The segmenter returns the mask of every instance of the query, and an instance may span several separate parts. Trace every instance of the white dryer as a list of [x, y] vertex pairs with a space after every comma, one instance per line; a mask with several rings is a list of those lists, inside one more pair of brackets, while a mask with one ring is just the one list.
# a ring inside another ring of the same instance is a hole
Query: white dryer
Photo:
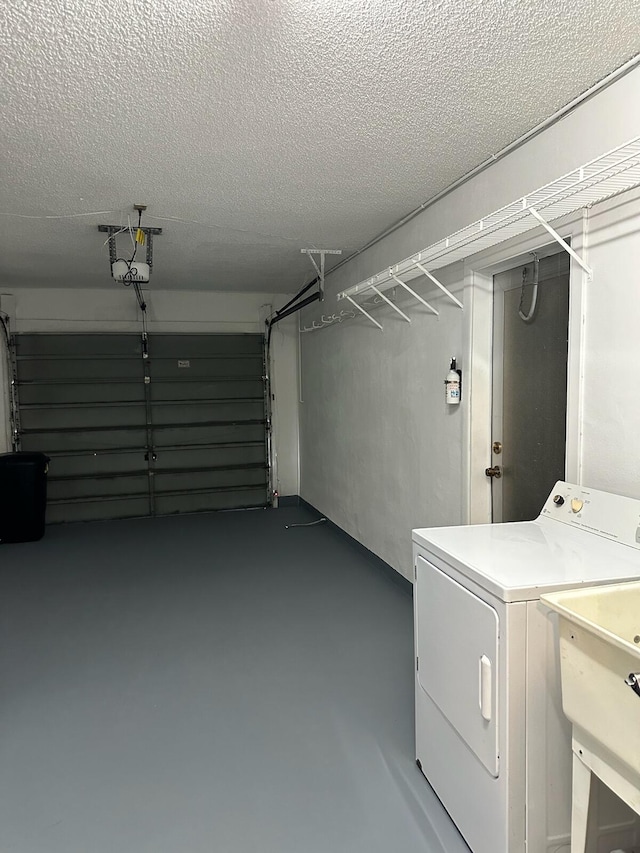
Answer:
[[[416, 685], [416, 757], [419, 765], [474, 853], [569, 853], [571, 800], [571, 728], [562, 712], [556, 617], [538, 601], [540, 594], [554, 590], [640, 578], [640, 501], [558, 481], [536, 521], [414, 530]], [[600, 850], [630, 847], [638, 841], [636, 816], [603, 788], [599, 793]]]

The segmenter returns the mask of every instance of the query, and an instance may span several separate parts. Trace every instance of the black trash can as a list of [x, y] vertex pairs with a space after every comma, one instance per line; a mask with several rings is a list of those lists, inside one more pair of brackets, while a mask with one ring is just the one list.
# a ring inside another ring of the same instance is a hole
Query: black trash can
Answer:
[[44, 534], [45, 526], [47, 475], [49, 458], [44, 453], [24, 452], [0, 454], [0, 543], [11, 543], [35, 541], [41, 539]]

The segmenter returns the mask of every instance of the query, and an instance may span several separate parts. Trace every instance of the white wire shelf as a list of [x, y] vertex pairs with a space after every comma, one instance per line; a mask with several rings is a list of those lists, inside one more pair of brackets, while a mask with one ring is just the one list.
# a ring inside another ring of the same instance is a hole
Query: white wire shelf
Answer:
[[549, 224], [555, 220], [640, 185], [640, 136], [632, 140], [576, 169], [558, 179], [425, 248], [406, 259], [339, 293], [338, 300], [346, 299], [380, 328], [382, 328], [354, 299], [359, 295], [375, 293], [379, 295], [387, 288], [401, 286], [436, 314], [436, 310], [410, 288], [405, 282], [424, 274], [461, 309], [463, 304], [433, 275], [433, 271], [463, 259], [542, 225], [577, 261], [592, 278], [592, 272], [585, 262], [568, 246]]

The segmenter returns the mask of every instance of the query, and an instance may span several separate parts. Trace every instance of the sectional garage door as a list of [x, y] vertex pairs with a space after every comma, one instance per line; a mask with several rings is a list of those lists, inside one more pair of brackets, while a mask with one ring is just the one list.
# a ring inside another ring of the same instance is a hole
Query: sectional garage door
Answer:
[[50, 456], [48, 522], [74, 521], [265, 506], [269, 503], [266, 403], [263, 336], [257, 335], [149, 335], [146, 347], [138, 334], [21, 334], [15, 336], [18, 378], [21, 449], [42, 451]]

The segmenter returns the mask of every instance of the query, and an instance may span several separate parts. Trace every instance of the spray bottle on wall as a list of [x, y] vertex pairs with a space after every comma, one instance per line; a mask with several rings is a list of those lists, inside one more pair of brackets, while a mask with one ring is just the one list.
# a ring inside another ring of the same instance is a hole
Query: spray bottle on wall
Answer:
[[461, 397], [461, 380], [462, 372], [456, 366], [456, 358], [452, 357], [450, 367], [445, 379], [445, 398], [447, 404], [459, 404]]

